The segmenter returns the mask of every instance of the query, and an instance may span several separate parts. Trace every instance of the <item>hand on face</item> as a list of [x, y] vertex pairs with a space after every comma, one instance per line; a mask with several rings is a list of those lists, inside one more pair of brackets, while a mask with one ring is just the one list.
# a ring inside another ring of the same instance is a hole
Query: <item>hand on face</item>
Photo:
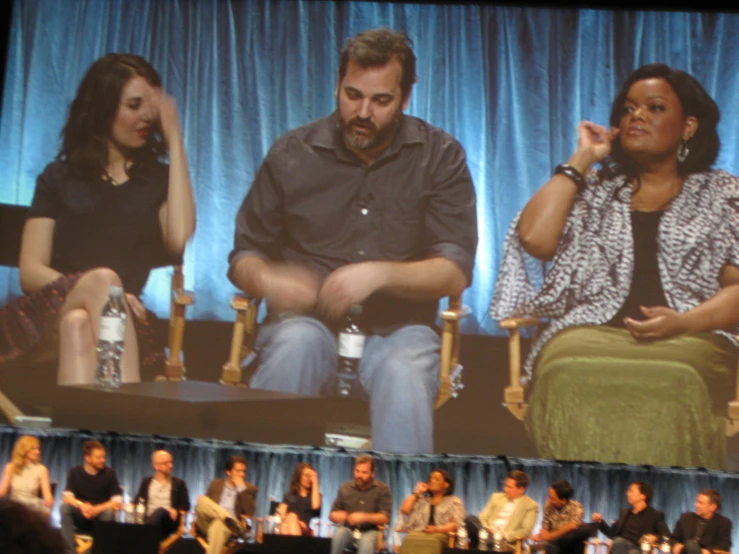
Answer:
[[341, 267], [332, 272], [326, 279], [321, 287], [317, 300], [317, 306], [319, 311], [332, 319], [338, 319], [347, 313], [353, 304], [360, 304], [374, 292], [381, 288], [384, 282], [386, 273], [386, 265], [382, 262], [362, 262]]
[[168, 146], [181, 139], [181, 131], [175, 99], [160, 88], [154, 88], [153, 103], [154, 112], [157, 114], [159, 127], [163, 138], [167, 146]]
[[415, 488], [415, 492], [419, 495], [421, 495], [425, 493], [429, 490], [429, 487], [427, 483], [423, 482], [418, 482]]
[[270, 309], [278, 314], [291, 313], [303, 313], [312, 309], [316, 304], [319, 288], [319, 278], [314, 272], [303, 266], [289, 263], [271, 265], [264, 276], [262, 289]]
[[592, 158], [592, 163], [598, 162], [610, 154], [612, 142], [620, 131], [616, 128], [610, 130], [605, 127], [588, 121], [582, 121], [578, 127], [578, 151], [585, 153]]
[[635, 339], [640, 340], [649, 340], [670, 338], [685, 332], [688, 330], [684, 322], [684, 315], [670, 308], [662, 306], [650, 307], [645, 307], [641, 306], [641, 311], [648, 319], [642, 321], [638, 321], [631, 318], [625, 318], [624, 323], [626, 327]]

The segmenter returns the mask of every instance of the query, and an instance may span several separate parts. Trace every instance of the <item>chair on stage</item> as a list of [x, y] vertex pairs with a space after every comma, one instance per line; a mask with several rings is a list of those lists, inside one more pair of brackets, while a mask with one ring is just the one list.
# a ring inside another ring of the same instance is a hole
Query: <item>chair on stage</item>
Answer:
[[[461, 376], [463, 368], [459, 363], [460, 343], [460, 320], [469, 313], [469, 308], [461, 305], [461, 296], [450, 296], [447, 309], [441, 311], [442, 329], [441, 340], [440, 385], [435, 404], [435, 409], [441, 408], [450, 398], [455, 398], [463, 387]], [[231, 306], [236, 313], [229, 358], [223, 367], [221, 383], [236, 386], [248, 386], [242, 382], [242, 367], [250, 364], [255, 358], [254, 346], [257, 332], [257, 316], [261, 300], [248, 297], [242, 294], [237, 294], [232, 297]]]
[[[520, 381], [522, 361], [521, 329], [543, 325], [539, 319], [528, 317], [502, 319], [498, 325], [509, 332], [509, 382], [503, 391], [504, 404], [515, 418], [524, 422], [537, 447], [539, 455], [546, 458], [595, 460], [604, 462], [645, 463], [653, 465], [672, 465], [713, 467], [712, 460], [719, 460], [727, 438], [739, 432], [739, 380], [732, 398], [730, 386], [718, 385], [718, 371], [700, 372], [692, 360], [659, 358], [644, 360], [620, 359], [617, 353], [577, 354], [579, 346], [566, 336], [567, 330], [551, 339], [539, 356], [534, 381], [523, 386]], [[650, 433], [659, 434], [660, 447], [655, 447], [653, 441], [636, 437], [634, 429], [646, 436]], [[693, 448], [685, 446], [686, 434], [706, 442]], [[560, 414], [555, 418], [545, 417], [545, 408]], [[558, 428], [572, 429], [568, 436], [559, 436]], [[612, 439], [620, 433], [631, 433], [621, 441]], [[668, 430], [665, 425], [657, 427], [657, 422], [672, 422]], [[588, 328], [573, 328], [572, 332], [586, 332]], [[589, 349], [598, 351], [593, 337]], [[724, 400], [728, 400], [728, 411], [721, 409]], [[567, 405], [567, 409], [555, 410], [559, 404]], [[717, 399], [722, 392], [726, 393], [722, 400]], [[687, 340], [682, 337], [667, 340]], [[702, 364], [712, 360], [697, 360]], [[632, 440], [628, 446], [622, 442]], [[597, 398], [598, 402], [585, 401]]]
[[[185, 325], [185, 309], [194, 302], [194, 293], [184, 290], [184, 277], [182, 269], [182, 257], [163, 251], [160, 258], [154, 261], [158, 267], [172, 267], [168, 344], [166, 349], [167, 357], [162, 374], [156, 377], [157, 380], [178, 381], [184, 379], [185, 369], [183, 358], [183, 341]], [[30, 208], [23, 206], [0, 204], [0, 266], [18, 267], [21, 239], [27, 213]], [[23, 423], [28, 419], [12, 401], [0, 391], [0, 411], [10, 423]], [[4, 363], [0, 368], [4, 370], [23, 364], [45, 363], [53, 360], [36, 360], [32, 354], [30, 359], [16, 360]]]
[[[394, 550], [396, 553], [400, 552], [402, 542], [407, 534], [407, 526], [408, 516], [399, 511], [396, 525], [393, 531], [393, 538]], [[450, 532], [447, 537], [446, 546], [450, 548], [454, 548], [456, 533]], [[442, 547], [440, 542], [440, 551]]]
[[165, 554], [174, 544], [178, 540], [185, 534], [186, 519], [189, 512], [180, 509], [179, 514], [179, 525], [175, 532], [171, 534], [160, 542], [159, 549], [159, 554]]

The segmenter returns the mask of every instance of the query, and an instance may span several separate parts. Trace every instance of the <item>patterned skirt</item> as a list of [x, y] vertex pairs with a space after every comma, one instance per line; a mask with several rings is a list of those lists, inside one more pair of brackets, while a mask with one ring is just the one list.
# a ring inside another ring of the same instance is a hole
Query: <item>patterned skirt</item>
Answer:
[[[16, 299], [0, 310], [0, 364], [23, 359], [30, 363], [49, 361], [56, 358], [58, 347], [58, 324], [61, 311], [67, 295], [84, 273], [78, 272], [55, 280], [34, 293]], [[163, 349], [156, 339], [156, 333], [151, 321], [156, 321], [156, 316], [147, 310], [147, 318], [143, 321], [133, 317], [139, 348], [141, 366], [161, 364], [166, 360]]]

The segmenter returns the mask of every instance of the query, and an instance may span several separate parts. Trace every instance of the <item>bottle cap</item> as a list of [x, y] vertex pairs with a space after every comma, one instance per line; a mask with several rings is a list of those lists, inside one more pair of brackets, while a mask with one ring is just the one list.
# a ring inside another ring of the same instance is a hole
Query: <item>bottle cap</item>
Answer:
[[116, 298], [124, 296], [123, 295], [123, 288], [118, 286], [111, 286], [109, 290], [109, 295], [112, 297], [116, 297]]
[[356, 317], [361, 315], [363, 310], [362, 305], [360, 304], [352, 304], [349, 310], [349, 314], [353, 317]]

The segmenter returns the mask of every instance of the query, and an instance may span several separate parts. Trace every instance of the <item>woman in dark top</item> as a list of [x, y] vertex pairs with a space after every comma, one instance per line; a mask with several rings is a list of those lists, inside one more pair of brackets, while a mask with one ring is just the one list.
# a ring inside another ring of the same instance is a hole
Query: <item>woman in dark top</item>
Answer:
[[310, 464], [301, 462], [296, 466], [291, 479], [290, 490], [284, 494], [282, 503], [276, 509], [283, 519], [280, 530], [282, 534], [295, 535], [312, 535], [309, 525], [311, 518], [320, 517], [320, 513], [322, 498], [320, 492], [318, 474]]
[[[23, 233], [19, 265], [21, 285], [26, 296], [7, 306], [2, 317], [6, 323], [0, 338], [0, 361], [14, 359], [33, 351], [58, 351], [60, 384], [91, 384], [94, 380], [100, 313], [108, 298], [110, 286], [122, 286], [126, 294], [128, 315], [122, 365], [122, 382], [138, 381], [140, 357], [135, 329], [147, 328], [147, 311], [138, 298], [150, 271], [165, 254], [181, 255], [195, 227], [195, 209], [181, 130], [174, 100], [161, 89], [161, 77], [147, 61], [136, 55], [110, 53], [93, 63], [86, 73], [72, 103], [62, 135], [62, 148], [56, 160], [47, 166], [39, 178]], [[168, 153], [169, 166], [159, 160]]]
[[[523, 316], [549, 318], [548, 324], [534, 341], [525, 366], [524, 384], [535, 378], [525, 421], [541, 455], [558, 459], [583, 459], [612, 462], [719, 467], [726, 465], [724, 413], [736, 355], [739, 302], [739, 178], [712, 167], [719, 153], [719, 108], [695, 77], [662, 64], [649, 64], [630, 74], [613, 101], [608, 128], [588, 121], [579, 123], [577, 150], [530, 199], [510, 227], [491, 309], [493, 319]], [[674, 401], [677, 397], [691, 399], [690, 405]]]

